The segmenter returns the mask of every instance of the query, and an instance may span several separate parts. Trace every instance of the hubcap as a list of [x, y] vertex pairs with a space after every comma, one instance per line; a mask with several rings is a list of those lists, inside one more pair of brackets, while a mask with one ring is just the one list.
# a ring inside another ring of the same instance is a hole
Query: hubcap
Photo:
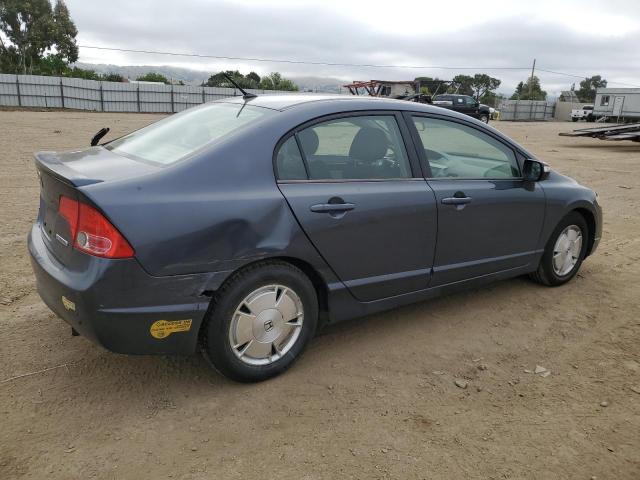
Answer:
[[250, 365], [266, 365], [274, 362], [283, 357], [293, 346], [299, 337], [304, 318], [302, 302], [297, 294], [290, 288], [280, 285], [269, 285], [253, 291], [242, 300], [233, 314], [229, 334], [229, 341], [233, 352], [241, 361]]
[[578, 262], [582, 246], [582, 233], [579, 227], [575, 225], [570, 225], [563, 230], [556, 241], [553, 252], [553, 269], [557, 276], [564, 276], [570, 273]]

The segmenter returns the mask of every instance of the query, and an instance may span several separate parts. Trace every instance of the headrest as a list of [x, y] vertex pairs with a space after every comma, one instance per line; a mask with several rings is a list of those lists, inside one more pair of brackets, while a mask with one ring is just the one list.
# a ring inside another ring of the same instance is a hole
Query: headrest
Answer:
[[388, 151], [389, 143], [385, 132], [379, 129], [371, 127], [363, 127], [357, 133], [352, 142], [349, 152], [350, 157], [366, 162], [372, 162], [383, 158]]
[[309, 128], [298, 133], [298, 136], [302, 147], [306, 155], [314, 155], [319, 147], [319, 139], [317, 133], [313, 129]]

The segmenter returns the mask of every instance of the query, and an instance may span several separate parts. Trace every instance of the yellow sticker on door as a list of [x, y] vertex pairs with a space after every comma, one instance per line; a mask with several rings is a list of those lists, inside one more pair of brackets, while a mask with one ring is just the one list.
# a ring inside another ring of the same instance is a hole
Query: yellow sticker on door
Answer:
[[153, 337], [157, 339], [163, 339], [167, 337], [172, 333], [189, 331], [193, 322], [190, 318], [185, 320], [177, 320], [173, 321], [167, 320], [159, 320], [153, 323], [150, 328], [150, 332]]

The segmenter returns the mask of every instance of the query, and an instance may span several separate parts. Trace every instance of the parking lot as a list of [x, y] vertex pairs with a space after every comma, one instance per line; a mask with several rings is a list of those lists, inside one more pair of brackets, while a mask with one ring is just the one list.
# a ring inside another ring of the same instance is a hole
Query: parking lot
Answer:
[[[26, 246], [26, 234], [38, 211], [38, 183], [32, 160], [33, 151], [70, 149], [87, 146], [92, 135], [104, 125], [112, 128], [111, 138], [159, 119], [162, 115], [0, 111], [0, 450], [0, 478], [69, 479], [106, 478], [160, 478], [189, 479], [273, 477], [283, 479], [349, 478], [458, 479], [640, 479], [640, 143], [559, 137], [558, 133], [576, 127], [569, 123], [492, 123], [560, 171], [597, 190], [604, 212], [603, 239], [597, 252], [585, 262], [577, 278], [563, 288], [545, 288], [522, 278], [325, 328], [311, 344], [305, 355], [284, 375], [259, 385], [234, 384], [211, 370], [202, 358], [123, 356], [110, 353], [80, 337], [72, 337], [68, 326], [48, 311], [35, 292]], [[551, 375], [530, 373], [543, 366]]]

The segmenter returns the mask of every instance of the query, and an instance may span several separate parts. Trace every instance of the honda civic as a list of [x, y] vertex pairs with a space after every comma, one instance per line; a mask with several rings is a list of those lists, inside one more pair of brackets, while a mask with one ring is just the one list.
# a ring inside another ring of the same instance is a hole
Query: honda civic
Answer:
[[237, 381], [260, 381], [284, 371], [299, 357], [319, 326], [378, 312], [527, 273], [536, 283], [559, 287], [573, 278], [584, 260], [595, 251], [601, 236], [602, 213], [594, 191], [553, 170], [527, 150], [493, 128], [460, 113], [418, 103], [376, 98], [292, 94], [233, 97], [192, 108], [100, 145], [64, 153], [40, 152], [34, 156], [40, 183], [40, 210], [27, 243], [39, 293], [44, 302], [77, 333], [112, 351], [127, 354], [190, 354], [201, 351], [217, 370]]

